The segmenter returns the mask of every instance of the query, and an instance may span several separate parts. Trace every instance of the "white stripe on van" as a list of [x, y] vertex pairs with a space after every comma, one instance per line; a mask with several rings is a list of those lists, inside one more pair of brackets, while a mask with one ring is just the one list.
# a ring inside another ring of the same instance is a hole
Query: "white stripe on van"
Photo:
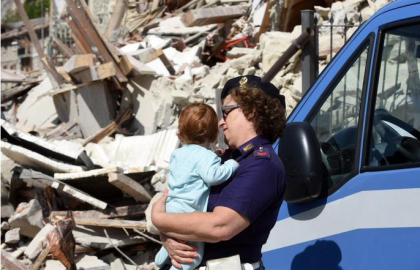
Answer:
[[341, 199], [282, 220], [277, 222], [271, 232], [267, 242], [263, 247], [262, 251], [265, 252], [330, 236], [358, 229], [387, 228], [420, 227], [420, 188], [413, 189], [401, 189], [385, 190], [363, 191]]

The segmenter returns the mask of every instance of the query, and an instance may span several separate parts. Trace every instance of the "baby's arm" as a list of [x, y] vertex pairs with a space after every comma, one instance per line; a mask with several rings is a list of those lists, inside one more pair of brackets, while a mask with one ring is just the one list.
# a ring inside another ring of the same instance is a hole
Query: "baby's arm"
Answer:
[[207, 184], [211, 186], [218, 185], [229, 179], [233, 172], [239, 167], [239, 163], [232, 159], [228, 160], [223, 164], [221, 164], [221, 159], [215, 154], [209, 151], [205, 159], [201, 163], [198, 172], [202, 178]]

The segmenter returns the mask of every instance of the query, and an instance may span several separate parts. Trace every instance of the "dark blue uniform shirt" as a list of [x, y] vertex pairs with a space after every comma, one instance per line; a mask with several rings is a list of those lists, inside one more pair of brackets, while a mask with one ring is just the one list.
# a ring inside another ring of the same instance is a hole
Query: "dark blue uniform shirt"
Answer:
[[205, 265], [207, 260], [222, 258], [239, 254], [242, 262], [254, 263], [260, 260], [262, 255], [261, 252], [262, 245], [266, 243], [268, 237], [271, 230], [275, 224], [281, 204], [283, 200], [285, 188], [285, 172], [282, 162], [273, 149], [268, 139], [263, 136], [257, 136], [238, 148], [225, 154], [224, 159], [233, 158], [239, 162], [240, 166], [228, 181], [221, 185], [212, 187], [210, 193], [207, 212], [211, 212], [218, 206], [228, 207], [247, 217], [250, 221], [250, 225], [243, 231], [228, 241], [224, 241], [217, 243], [206, 243], [203, 256], [202, 265]]

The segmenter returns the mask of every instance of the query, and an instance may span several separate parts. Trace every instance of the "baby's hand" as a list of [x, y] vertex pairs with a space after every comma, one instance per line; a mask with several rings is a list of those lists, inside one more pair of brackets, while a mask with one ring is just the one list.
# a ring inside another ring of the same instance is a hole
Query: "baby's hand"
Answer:
[[214, 151], [215, 154], [220, 157], [221, 156], [225, 153], [225, 150], [221, 149], [218, 149]]

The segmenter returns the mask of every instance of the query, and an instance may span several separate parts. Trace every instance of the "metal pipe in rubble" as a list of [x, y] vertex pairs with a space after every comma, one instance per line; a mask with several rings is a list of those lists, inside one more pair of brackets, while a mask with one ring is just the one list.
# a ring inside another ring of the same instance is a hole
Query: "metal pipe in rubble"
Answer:
[[314, 34], [314, 33], [313, 29], [309, 28], [307, 28], [299, 37], [295, 39], [289, 47], [284, 53], [273, 65], [265, 75], [263, 76], [262, 81], [266, 82], [270, 82], [287, 62], [291, 57], [307, 43]]

